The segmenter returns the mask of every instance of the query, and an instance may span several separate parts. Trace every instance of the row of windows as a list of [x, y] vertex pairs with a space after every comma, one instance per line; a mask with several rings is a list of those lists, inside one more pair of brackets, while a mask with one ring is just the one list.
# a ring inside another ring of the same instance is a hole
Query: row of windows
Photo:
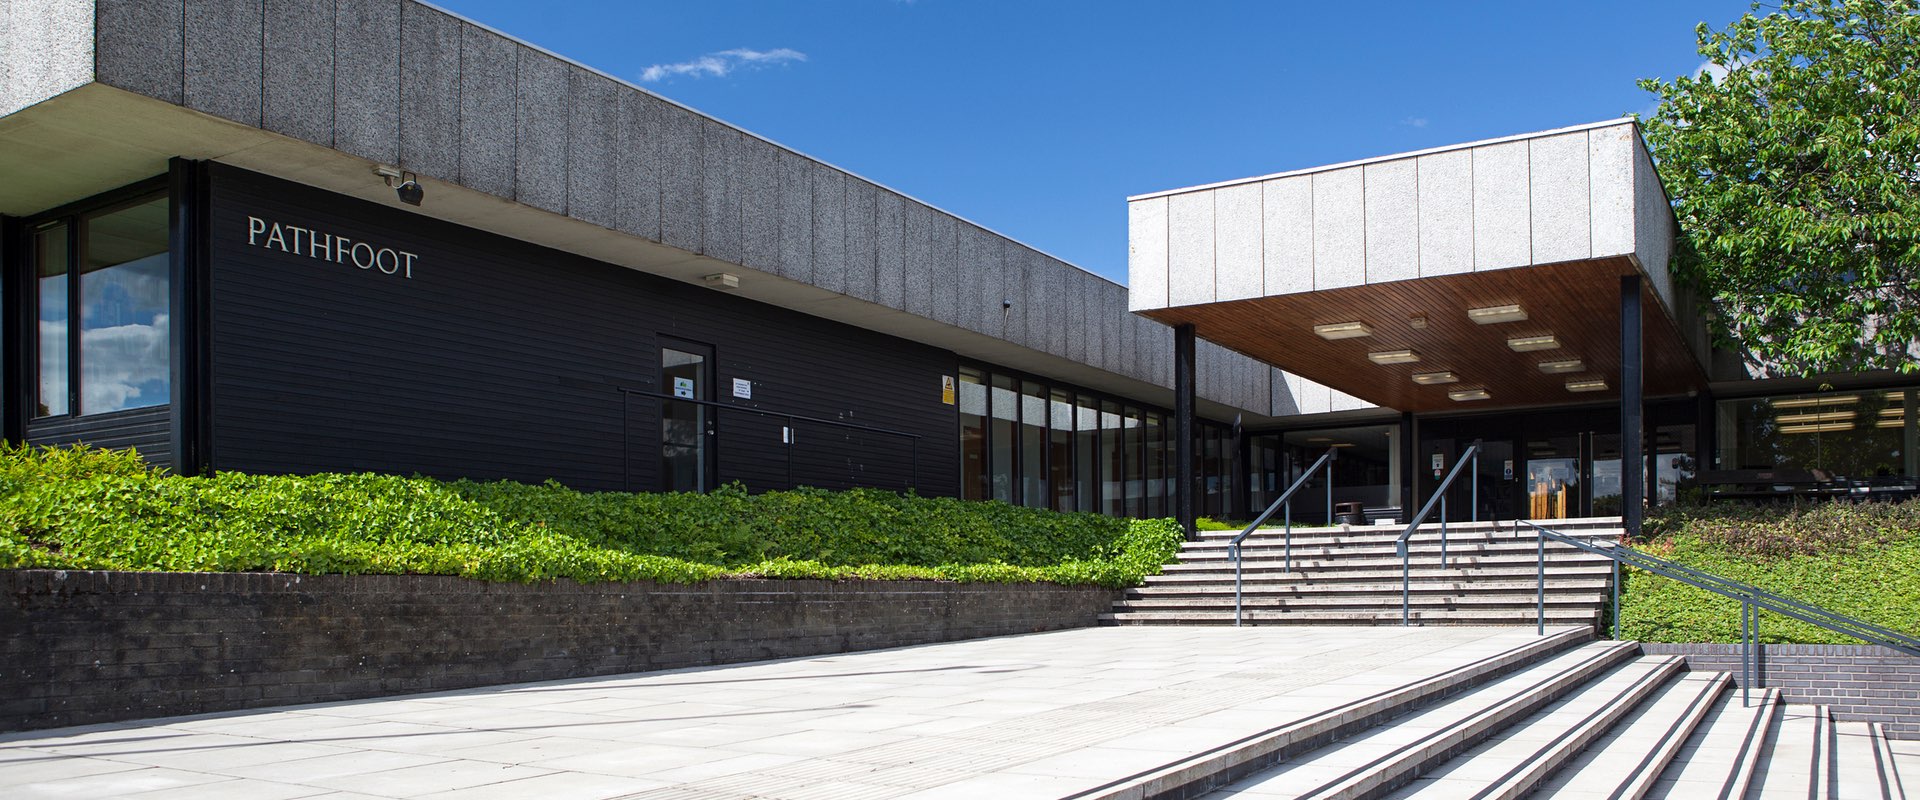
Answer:
[[[1169, 516], [1174, 485], [1172, 419], [1164, 412], [1014, 375], [963, 366], [958, 377], [963, 496], [969, 499], [994, 499], [1030, 507], [1141, 517]], [[1238, 448], [1230, 431], [1223, 426], [1198, 420], [1194, 470], [1203, 487], [1196, 498], [1196, 513], [1220, 518], [1231, 513]]]
[[31, 229], [36, 327], [34, 418], [95, 414], [166, 404], [169, 400], [170, 360], [168, 201], [162, 193], [90, 211], [43, 221]]

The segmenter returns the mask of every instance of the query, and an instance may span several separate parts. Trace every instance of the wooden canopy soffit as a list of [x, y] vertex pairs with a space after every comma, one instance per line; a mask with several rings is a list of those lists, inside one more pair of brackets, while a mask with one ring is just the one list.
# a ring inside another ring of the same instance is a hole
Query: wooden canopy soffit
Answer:
[[[1423, 278], [1141, 312], [1168, 325], [1194, 324], [1196, 335], [1377, 405], [1412, 412], [1467, 411], [1499, 407], [1548, 405], [1618, 399], [1621, 358], [1619, 319], [1620, 278], [1637, 270], [1628, 258], [1617, 257]], [[1658, 302], [1648, 281], [1642, 281], [1645, 395], [1677, 396], [1705, 388], [1706, 378], [1679, 329]], [[1469, 318], [1469, 310], [1519, 305], [1526, 320], [1481, 324]], [[1330, 340], [1315, 333], [1315, 325], [1364, 323], [1370, 335]], [[1520, 352], [1508, 340], [1552, 335], [1551, 348]], [[1368, 355], [1412, 350], [1418, 361], [1379, 364]], [[1414, 375], [1451, 372], [1456, 382], [1421, 385]], [[1547, 372], [1541, 363], [1579, 361], [1576, 371]], [[1488, 399], [1457, 401], [1449, 393], [1485, 389]], [[1570, 391], [1569, 382], [1605, 381], [1604, 390]]]

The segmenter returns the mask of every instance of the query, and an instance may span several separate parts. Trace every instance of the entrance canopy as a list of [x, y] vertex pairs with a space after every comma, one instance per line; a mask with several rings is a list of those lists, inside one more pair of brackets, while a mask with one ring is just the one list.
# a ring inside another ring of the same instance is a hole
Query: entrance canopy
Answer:
[[1645, 316], [1645, 385], [1650, 396], [1683, 394], [1706, 386], [1704, 335], [1666, 270], [1676, 229], [1667, 199], [1633, 120], [1613, 121], [1129, 198], [1131, 309], [1169, 325], [1193, 324], [1197, 335], [1375, 404], [1416, 412], [1559, 404], [1619, 397], [1621, 277], [1639, 275]]

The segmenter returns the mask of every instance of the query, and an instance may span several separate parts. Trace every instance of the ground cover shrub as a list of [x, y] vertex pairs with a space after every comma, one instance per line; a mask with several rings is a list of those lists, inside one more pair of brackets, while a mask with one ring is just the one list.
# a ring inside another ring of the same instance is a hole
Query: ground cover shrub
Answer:
[[[1686, 507], [1650, 514], [1644, 527], [1646, 540], [1635, 545], [1657, 556], [1920, 637], [1920, 500], [1901, 503], [1822, 503], [1766, 506], [1720, 505]], [[1738, 602], [1659, 576], [1627, 569], [1622, 592], [1622, 638], [1662, 642], [1738, 642], [1740, 620]], [[1762, 642], [1858, 644], [1857, 640], [1776, 614], [1763, 614], [1759, 634]]]
[[653, 580], [686, 583], [720, 577], [926, 579], [1128, 586], [1155, 572], [1178, 551], [1181, 535], [1169, 520], [1132, 521], [870, 490], [831, 492], [809, 489], [753, 495], [736, 486], [706, 494], [584, 493], [555, 484], [456, 481], [369, 474], [173, 476], [146, 466], [135, 453], [84, 448], [0, 447], [0, 567], [184, 571], [273, 571], [297, 573], [445, 574], [492, 580]]

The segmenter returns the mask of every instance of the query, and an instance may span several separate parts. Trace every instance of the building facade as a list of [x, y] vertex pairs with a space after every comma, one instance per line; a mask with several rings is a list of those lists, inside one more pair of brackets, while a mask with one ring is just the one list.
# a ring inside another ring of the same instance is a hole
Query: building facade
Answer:
[[[484, 27], [410, 0], [341, 0], [319, 3], [59, 0], [0, 9], [0, 325], [4, 325], [4, 435], [9, 441], [130, 446], [180, 473], [358, 470], [561, 483], [589, 490], [702, 490], [735, 480], [752, 489], [868, 486], [1120, 515], [1168, 516], [1188, 485], [1195, 515], [1250, 518], [1325, 450], [1338, 448], [1329, 499], [1397, 519], [1431, 494], [1437, 469], [1480, 440], [1480, 475], [1454, 514], [1549, 517], [1605, 513], [1630, 500], [1631, 464], [1644, 463], [1647, 497], [1664, 502], [1706, 470], [1787, 468], [1899, 482], [1917, 475], [1913, 388], [1885, 375], [1757, 383], [1705, 347], [1688, 300], [1664, 277], [1673, 223], [1632, 123], [1617, 122], [1131, 198], [1133, 291], [921, 202]], [[1644, 436], [1622, 436], [1620, 279], [1645, 282]], [[1526, 320], [1480, 325], [1468, 312], [1518, 305]], [[1537, 353], [1500, 340], [1558, 336]], [[1340, 339], [1317, 329], [1354, 323], [1369, 333]], [[1296, 518], [1325, 518], [1327, 503], [1303, 502]], [[1448, 383], [1414, 383], [1413, 373], [1453, 373]]]

